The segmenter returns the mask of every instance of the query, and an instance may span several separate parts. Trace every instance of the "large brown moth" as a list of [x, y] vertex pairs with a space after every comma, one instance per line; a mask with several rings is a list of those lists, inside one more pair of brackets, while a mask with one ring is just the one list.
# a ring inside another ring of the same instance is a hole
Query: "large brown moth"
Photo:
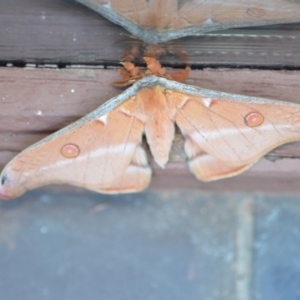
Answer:
[[[148, 71], [143, 75], [130, 64], [125, 66], [126, 70], [121, 83], [134, 83], [131, 87], [86, 116], [26, 149], [7, 164], [0, 176], [0, 198], [7, 199], [18, 197], [26, 191], [43, 185], [57, 183], [66, 183], [103, 193], [119, 193], [140, 191], [147, 187], [151, 178], [151, 170], [148, 164], [146, 153], [142, 146], [142, 136], [145, 135], [151, 152], [157, 164], [163, 168], [167, 164], [175, 130], [176, 123], [185, 139], [185, 150], [191, 172], [200, 180], [209, 181], [234, 176], [249, 168], [270, 150], [282, 144], [300, 139], [300, 105], [285, 102], [218, 92], [184, 84], [165, 78], [169, 77], [154, 59], [148, 59]], [[187, 75], [184, 71], [174, 76], [182, 79]], [[139, 82], [135, 76], [141, 76]]]
[[229, 0], [225, 1], [217, 0], [127, 0], [76, 0], [101, 14], [112, 21], [126, 28], [130, 33], [148, 43], [154, 44], [168, 41], [182, 37], [202, 34], [206, 32], [236, 27], [255, 26], [270, 24], [298, 22], [300, 18], [300, 5], [299, 1], [276, 0], [249, 0], [245, 1], [237, 0]]

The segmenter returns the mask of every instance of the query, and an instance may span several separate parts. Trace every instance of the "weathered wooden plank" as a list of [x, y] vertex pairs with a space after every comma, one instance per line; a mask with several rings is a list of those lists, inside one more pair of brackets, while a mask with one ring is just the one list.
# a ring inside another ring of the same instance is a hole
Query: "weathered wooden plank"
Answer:
[[19, 152], [26, 148], [32, 144], [44, 138], [50, 134], [44, 133], [35, 133], [13, 132], [0, 132], [0, 151], [17, 152]]
[[1, 107], [0, 114], [1, 118], [0, 125], [0, 131], [47, 132], [59, 129], [91, 111], [112, 97], [120, 93], [120, 91], [110, 86], [110, 82], [118, 78], [118, 74], [116, 71], [92, 70], [85, 69], [73, 70], [52, 70], [5, 68], [0, 69], [0, 99]]
[[154, 172], [152, 181], [150, 187], [154, 188], [191, 189], [218, 191], [225, 191], [276, 192], [300, 192], [300, 187], [299, 182], [300, 178], [300, 174], [299, 170], [300, 166], [300, 159], [284, 159], [275, 161], [275, 162], [262, 158], [258, 163], [244, 173], [234, 177], [210, 182], [202, 182], [198, 180], [191, 174], [190, 174], [186, 164], [169, 164], [165, 171], [154, 166]]
[[[104, 63], [117, 62], [126, 49], [137, 43], [143, 52], [146, 45], [135, 39], [130, 39], [128, 33], [122, 28], [110, 22], [96, 13], [72, 0], [68, 1], [62, 0], [12, 0], [10, 1], [0, 1], [0, 62], [5, 63], [10, 62], [33, 63], [52, 63], [75, 64], [82, 63], [94, 65]], [[253, 29], [242, 29], [211, 33], [198, 37], [186, 38], [163, 45], [171, 54], [178, 52], [185, 52], [191, 64], [199, 65], [258, 65], [279, 67], [284, 66], [294, 67], [300, 65], [300, 55], [298, 50], [300, 46], [300, 24], [296, 25], [272, 26]], [[171, 56], [162, 57], [163, 62], [178, 63], [178, 58]]]
[[[111, 81], [117, 80], [119, 75], [115, 70], [93, 69], [36, 69], [0, 68], [0, 169], [4, 166], [9, 160], [24, 148], [91, 111], [112, 97], [117, 95], [122, 91], [109, 85]], [[182, 139], [178, 133], [170, 157], [170, 163], [165, 170], [160, 170], [150, 158], [154, 171], [152, 187], [168, 187], [231, 190], [248, 190], [252, 189], [276, 191], [280, 189], [294, 191], [300, 188], [297, 182], [300, 175], [300, 159], [286, 159], [300, 157], [300, 143], [293, 143], [285, 145], [273, 151], [268, 157], [276, 162], [264, 159], [244, 174], [235, 178], [218, 181], [211, 183], [199, 183], [189, 172], [186, 165]], [[221, 70], [192, 71], [187, 82], [205, 88], [220, 90], [227, 92], [243, 94], [300, 103], [300, 72], [296, 71]]]
[[61, 63], [64, 62], [75, 62], [80, 63], [84, 62], [99, 61], [112, 59], [116, 60], [119, 56], [117, 47], [113, 47], [113, 44], [120, 38], [120, 34], [126, 32], [109, 21], [79, 4], [74, 1], [54, 0], [12, 0], [12, 1], [0, 1], [0, 60], [10, 61], [41, 62]]
[[[0, 68], [0, 132], [50, 132], [59, 129], [91, 111], [111, 98], [119, 94], [122, 90], [112, 87], [110, 83], [119, 79], [118, 71], [114, 70], [92, 69], [40, 69]], [[263, 97], [291, 102], [300, 103], [300, 71], [268, 71], [246, 70], [227, 70], [214, 70], [192, 71], [186, 82], [197, 86], [232, 93]]]

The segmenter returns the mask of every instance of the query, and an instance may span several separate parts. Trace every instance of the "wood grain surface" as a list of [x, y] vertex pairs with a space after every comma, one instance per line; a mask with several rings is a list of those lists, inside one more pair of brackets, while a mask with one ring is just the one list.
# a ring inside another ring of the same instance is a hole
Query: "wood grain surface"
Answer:
[[[125, 51], [135, 45], [141, 48], [142, 55], [147, 45], [130, 35], [127, 31], [107, 20], [102, 16], [73, 0], [11, 0], [9, 1], [0, 1], [0, 63], [4, 64], [8, 63], [21, 64], [27, 63], [46, 64], [88, 64], [93, 65], [117, 63]], [[208, 33], [201, 36], [184, 38], [162, 45], [171, 54], [161, 58], [162, 63], [178, 64], [177, 52], [184, 52], [188, 58], [189, 63], [198, 66], [208, 65], [245, 66], [267, 66], [273, 68], [287, 67], [292, 68], [299, 66], [300, 58], [299, 52], [300, 44], [300, 23], [289, 25], [279, 25], [242, 29], [237, 29]]]
[[[62, 69], [16, 68], [0, 68], [0, 166], [2, 167], [15, 155], [28, 146], [55, 131], [71, 123], [99, 106], [122, 91], [110, 86], [110, 82], [117, 80], [119, 75], [115, 70], [79, 68]], [[300, 177], [300, 160], [294, 158], [300, 158], [300, 143], [293, 143], [282, 146], [268, 154], [267, 158], [263, 159], [248, 171], [241, 175], [233, 178], [209, 183], [202, 183], [196, 180], [189, 172], [186, 165], [182, 137], [177, 133], [170, 157], [170, 162], [165, 170], [160, 169], [149, 156], [154, 171], [152, 187], [166, 187], [230, 190], [235, 189], [249, 190], [253, 189], [274, 191], [284, 189], [300, 190], [299, 184], [297, 182]], [[219, 70], [192, 71], [187, 83], [211, 89], [234, 93], [300, 103], [300, 88], [299, 84], [300, 72], [294, 71], [232, 70], [227, 69]]]
[[[0, 66], [12, 64], [20, 68], [0, 67], [0, 168], [15, 155], [26, 147], [83, 116], [114, 96], [118, 95], [121, 91], [110, 86], [109, 83], [119, 79], [118, 74], [111, 66], [117, 66], [120, 58], [127, 50], [135, 46], [140, 49], [138, 62], [147, 48], [146, 44], [134, 38], [122, 28], [112, 23], [96, 13], [73, 0], [12, 0], [0, 2]], [[274, 71], [274, 69], [298, 69], [300, 65], [300, 23], [296, 24], [268, 26], [255, 28], [235, 29], [210, 33], [197, 37], [189, 37], [173, 41], [163, 45], [168, 54], [160, 60], [173, 66], [183, 63], [178, 60], [177, 53], [183, 53], [195, 69], [205, 66], [244, 68], [249, 66], [253, 69], [212, 69], [196, 70], [191, 73], [187, 83], [210, 89], [300, 103], [300, 73], [296, 71]], [[300, 143], [293, 143], [278, 148], [245, 173], [237, 177], [211, 183], [201, 183], [188, 173], [183, 153], [181, 136], [177, 135], [172, 151], [169, 164], [164, 171], [153, 164], [154, 174], [152, 186], [157, 187], [214, 189], [225, 190], [243, 190], [300, 191], [299, 178], [299, 157]], [[81, 65], [81, 68], [47, 69], [38, 67], [38, 65], [53, 64], [60, 67]], [[33, 64], [36, 68], [22, 68], [27, 64]], [[255, 67], [269, 68], [270, 70], [254, 70]]]

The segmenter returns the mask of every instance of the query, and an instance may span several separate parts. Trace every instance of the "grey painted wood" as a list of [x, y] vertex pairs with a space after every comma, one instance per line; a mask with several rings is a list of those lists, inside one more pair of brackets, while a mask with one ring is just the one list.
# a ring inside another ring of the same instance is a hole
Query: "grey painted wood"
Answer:
[[[120, 27], [112, 23], [93, 11], [71, 0], [13, 0], [0, 2], [0, 62], [5, 63], [9, 62], [34, 63], [90, 64], [117, 63], [125, 51], [137, 45], [140, 50], [139, 61], [147, 49], [147, 45], [135, 38], [130, 38], [130, 34]], [[298, 50], [300, 46], [300, 25], [273, 26], [245, 29], [238, 29], [207, 34], [199, 37], [185, 38], [161, 45], [169, 54], [160, 60], [175, 65], [183, 62], [175, 55], [185, 54], [188, 58], [188, 62], [195, 65], [224, 65], [243, 66], [296, 67], [300, 65], [300, 55]]]
[[210, 193], [198, 191], [173, 191], [149, 192], [127, 195], [98, 195], [90, 192], [75, 194], [40, 190], [27, 193], [20, 198], [9, 202], [0, 202], [0, 298], [29, 300], [117, 299], [127, 300], [138, 299], [206, 299], [267, 300], [299, 300], [300, 204], [296, 195], [259, 195], [236, 193]]

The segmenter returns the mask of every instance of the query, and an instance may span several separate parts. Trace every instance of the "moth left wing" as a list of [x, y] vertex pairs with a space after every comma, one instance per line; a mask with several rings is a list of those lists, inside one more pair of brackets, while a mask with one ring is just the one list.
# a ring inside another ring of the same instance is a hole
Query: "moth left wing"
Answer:
[[8, 199], [19, 196], [27, 190], [48, 184], [65, 183], [86, 188], [100, 192], [111, 193], [138, 191], [145, 188], [149, 183], [151, 176], [151, 170], [148, 165], [145, 152], [140, 146], [144, 125], [140, 120], [124, 111], [124, 107], [131, 101], [128, 101], [104, 115], [93, 113], [63, 129], [23, 151], [6, 166], [1, 175], [0, 192], [0, 197]]
[[[174, 93], [174, 101], [177, 101], [177, 109], [176, 122], [186, 139], [185, 149], [188, 156], [190, 169], [199, 179], [210, 180], [233, 176], [252, 166], [255, 162], [272, 149], [282, 144], [300, 139], [300, 106], [295, 104], [252, 97], [240, 96], [205, 90], [201, 90], [198, 96], [178, 92]], [[172, 98], [172, 93], [168, 96]]]

